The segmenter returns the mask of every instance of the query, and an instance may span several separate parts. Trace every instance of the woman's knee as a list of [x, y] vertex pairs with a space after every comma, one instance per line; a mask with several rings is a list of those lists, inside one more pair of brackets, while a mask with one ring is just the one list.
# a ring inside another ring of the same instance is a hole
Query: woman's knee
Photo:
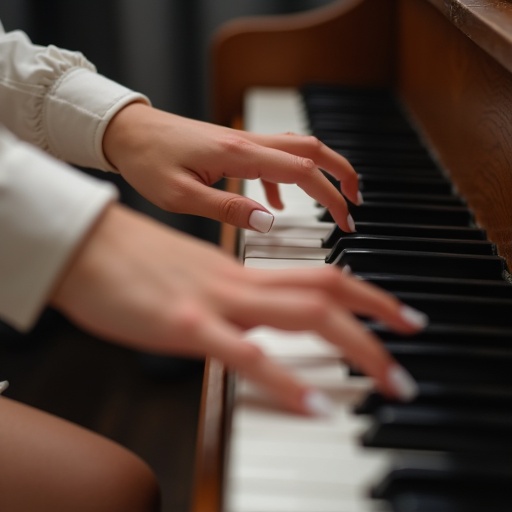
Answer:
[[70, 510], [77, 512], [156, 512], [159, 507], [159, 488], [154, 474], [145, 462], [124, 448], [98, 435], [63, 420], [5, 398], [0, 398], [0, 458], [2, 462], [2, 477], [0, 481], [0, 509], [15, 512]]

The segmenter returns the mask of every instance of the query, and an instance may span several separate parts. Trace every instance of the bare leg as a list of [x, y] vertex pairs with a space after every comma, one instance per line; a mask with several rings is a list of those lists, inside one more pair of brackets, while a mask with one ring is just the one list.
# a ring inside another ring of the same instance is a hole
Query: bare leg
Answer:
[[12, 512], [54, 512], [58, 511], [89, 512], [155, 512], [159, 507], [159, 492], [155, 477], [147, 465], [132, 453], [111, 441], [68, 422], [6, 398], [0, 396], [0, 510]]

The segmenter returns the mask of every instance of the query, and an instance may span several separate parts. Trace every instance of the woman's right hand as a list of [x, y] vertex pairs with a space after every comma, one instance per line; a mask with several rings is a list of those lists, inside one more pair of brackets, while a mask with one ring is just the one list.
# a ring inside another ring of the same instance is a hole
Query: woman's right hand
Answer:
[[245, 330], [262, 324], [289, 331], [315, 331], [328, 342], [340, 347], [345, 357], [375, 380], [378, 389], [387, 395], [409, 400], [415, 393], [415, 383], [383, 347], [377, 338], [356, 319], [354, 313], [370, 317], [402, 333], [412, 333], [424, 327], [426, 319], [422, 314], [409, 308], [390, 295], [344, 274], [337, 268], [329, 266], [317, 269], [261, 270], [247, 269], [215, 247], [170, 229], [149, 218], [117, 204], [110, 204], [79, 248], [53, 293], [51, 303], [80, 326], [104, 339], [141, 350], [165, 354], [215, 357], [268, 391], [284, 406], [299, 413], [318, 414], [325, 408], [320, 394], [264, 354], [259, 348], [244, 339]]

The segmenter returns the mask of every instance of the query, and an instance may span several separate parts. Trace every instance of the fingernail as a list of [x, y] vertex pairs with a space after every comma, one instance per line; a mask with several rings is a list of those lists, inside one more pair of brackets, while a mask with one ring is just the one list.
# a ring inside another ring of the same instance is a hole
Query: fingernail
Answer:
[[359, 191], [358, 190], [357, 197], [357, 205], [360, 205], [364, 203], [364, 200], [361, 192]]
[[351, 231], [351, 232], [355, 232], [356, 230], [355, 224], [354, 220], [350, 214], [347, 217], [347, 222], [349, 227]]
[[395, 365], [390, 370], [388, 374], [388, 381], [400, 399], [407, 401], [413, 400], [418, 394], [418, 386], [410, 374], [401, 366]]
[[304, 398], [304, 407], [310, 414], [314, 416], [325, 417], [332, 416], [334, 409], [333, 405], [331, 401], [327, 396], [320, 392], [315, 390], [307, 392]]
[[427, 315], [419, 311], [408, 306], [405, 305], [401, 308], [400, 313], [403, 319], [408, 323], [414, 327], [422, 329], [426, 327], [429, 323], [429, 319]]
[[251, 214], [249, 218], [249, 225], [254, 229], [262, 233], [266, 233], [270, 231], [274, 221], [274, 216], [267, 212], [260, 210], [254, 210]]
[[352, 270], [350, 266], [348, 265], [344, 265], [342, 268], [342, 273], [347, 275], [352, 273]]
[[9, 384], [9, 382], [7, 381], [0, 381], [0, 394], [8, 388]]

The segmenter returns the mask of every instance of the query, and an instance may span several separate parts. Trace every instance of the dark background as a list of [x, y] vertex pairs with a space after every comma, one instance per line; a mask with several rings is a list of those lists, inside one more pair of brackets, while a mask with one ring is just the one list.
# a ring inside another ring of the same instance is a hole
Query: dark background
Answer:
[[[7, 396], [63, 417], [117, 441], [139, 454], [153, 467], [161, 483], [163, 494], [163, 512], [183, 512], [189, 509], [193, 474], [194, 450], [203, 365], [202, 361], [158, 357], [139, 353], [105, 343], [77, 329], [53, 311], [47, 310], [32, 333], [20, 335], [0, 323], [0, 380], [10, 380]], [[326, 4], [325, 0], [1, 0], [0, 17], [6, 30], [22, 29], [38, 44], [52, 44], [84, 53], [97, 67], [99, 72], [149, 96], [154, 106], [182, 115], [209, 121], [208, 51], [212, 35], [223, 22], [238, 16], [294, 12]], [[120, 188], [123, 202], [176, 228], [216, 244], [219, 228], [215, 222], [189, 216], [166, 213], [151, 205], [114, 175], [86, 170], [104, 179], [112, 179]]]

